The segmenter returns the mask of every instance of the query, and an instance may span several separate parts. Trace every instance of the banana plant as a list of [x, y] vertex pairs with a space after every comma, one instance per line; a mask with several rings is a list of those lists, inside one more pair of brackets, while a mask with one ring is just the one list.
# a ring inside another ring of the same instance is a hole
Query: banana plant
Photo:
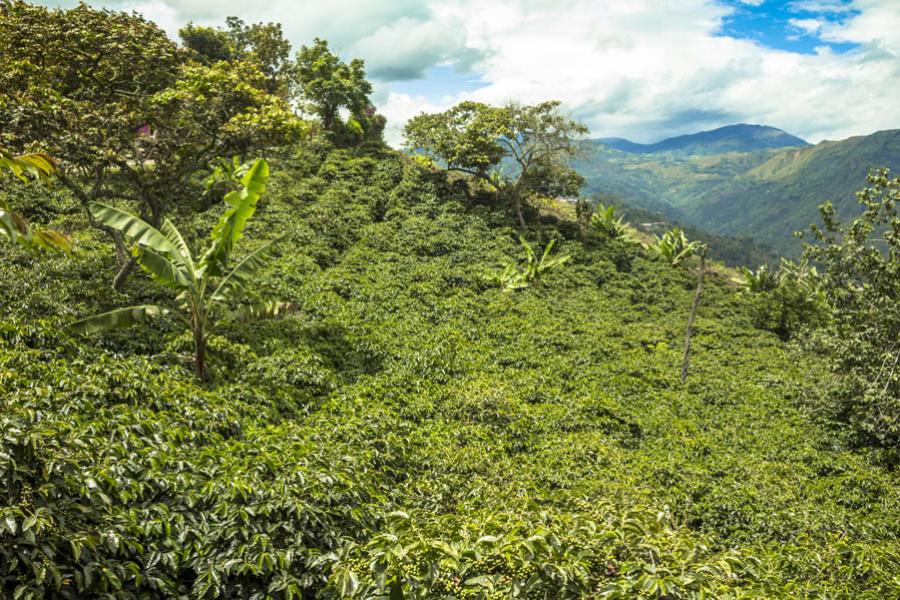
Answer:
[[[42, 249], [68, 253], [72, 248], [68, 237], [52, 229], [35, 228], [20, 214], [12, 210], [4, 198], [0, 198], [0, 238], [33, 250]], [[0, 170], [7, 170], [24, 182], [28, 181], [27, 174], [40, 179], [47, 178], [57, 171], [56, 163], [48, 154], [38, 153], [15, 155], [0, 145]]]
[[525, 252], [526, 258], [525, 266], [521, 268], [515, 264], [509, 264], [498, 278], [504, 291], [509, 292], [525, 288], [533, 281], [538, 280], [545, 271], [562, 265], [572, 258], [568, 255], [558, 255], [551, 258], [550, 254], [556, 240], [551, 240], [546, 246], [539, 260], [533, 248], [521, 235], [519, 240]]
[[[91, 206], [92, 215], [100, 222], [120, 232], [134, 243], [133, 252], [137, 262], [153, 281], [176, 292], [177, 310], [172, 312], [192, 332], [194, 343], [194, 361], [197, 378], [203, 382], [209, 379], [206, 361], [207, 342], [219, 320], [247, 322], [276, 317], [292, 309], [290, 304], [273, 300], [242, 306], [234, 310], [227, 310], [227, 306], [250, 284], [256, 283], [259, 271], [270, 263], [274, 247], [282, 238], [273, 239], [231, 267], [232, 253], [265, 190], [269, 169], [264, 159], [257, 159], [240, 179], [240, 189], [227, 193], [224, 198], [227, 209], [212, 230], [210, 247], [199, 257], [194, 259], [182, 235], [167, 218], [158, 230], [138, 217], [112, 206], [96, 203]], [[154, 305], [137, 305], [114, 310], [78, 321], [72, 327], [78, 333], [91, 334], [145, 322], [170, 311]]]
[[696, 254], [700, 253], [704, 250], [705, 245], [698, 241], [689, 241], [683, 230], [676, 227], [664, 234], [662, 238], [654, 236], [656, 243], [652, 248], [656, 255], [668, 262], [673, 266], [678, 266], [686, 259]]
[[624, 222], [624, 217], [616, 215], [616, 210], [614, 205], [605, 206], [599, 203], [592, 215], [590, 222], [593, 229], [604, 236], [611, 238], [616, 238], [622, 236], [626, 231], [626, 225]]

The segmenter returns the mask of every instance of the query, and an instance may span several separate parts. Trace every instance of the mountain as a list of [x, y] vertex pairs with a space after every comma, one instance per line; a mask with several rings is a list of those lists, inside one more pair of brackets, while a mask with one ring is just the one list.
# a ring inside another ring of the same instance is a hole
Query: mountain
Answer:
[[887, 130], [839, 141], [827, 141], [811, 146], [701, 155], [682, 152], [637, 153], [621, 151], [593, 141], [587, 144], [587, 154], [573, 165], [585, 177], [587, 193], [608, 193], [618, 196], [625, 203], [662, 213], [666, 216], [717, 234], [750, 238], [784, 255], [798, 255], [802, 245], [793, 233], [819, 221], [818, 205], [832, 199], [839, 216], [846, 218], [859, 212], [854, 193], [865, 186], [868, 169], [880, 167], [900, 170], [900, 130]]
[[894, 171], [900, 170], [900, 129], [879, 132], [868, 136], [860, 136], [841, 141], [827, 141], [808, 148], [778, 152], [765, 162], [699, 199], [681, 207], [686, 219], [693, 223], [706, 223], [714, 232], [730, 235], [746, 234], [781, 251], [798, 250], [799, 242], [793, 236], [794, 231], [808, 229], [809, 225], [820, 222], [818, 206], [827, 201], [832, 201], [839, 217], [845, 219], [854, 217], [861, 212], [854, 193], [866, 186], [866, 176], [870, 168], [888, 167]]
[[621, 138], [601, 138], [596, 141], [614, 149], [630, 153], [649, 154], [668, 152], [678, 152], [688, 154], [718, 154], [726, 152], [749, 152], [776, 148], [809, 146], [808, 142], [781, 130], [770, 126], [748, 124], [735, 124], [708, 131], [668, 138], [653, 144], [640, 144]]

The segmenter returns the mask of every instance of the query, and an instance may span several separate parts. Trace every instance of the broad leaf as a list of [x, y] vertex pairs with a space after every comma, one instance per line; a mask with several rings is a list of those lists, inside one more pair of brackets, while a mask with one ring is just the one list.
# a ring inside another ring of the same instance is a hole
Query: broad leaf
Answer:
[[28, 173], [36, 177], [41, 178], [46, 177], [53, 173], [57, 170], [55, 162], [51, 156], [45, 153], [35, 153], [15, 156], [5, 148], [0, 145], [0, 168], [5, 168], [13, 172], [15, 176], [24, 181], [28, 181], [24, 174]]
[[184, 265], [172, 262], [166, 257], [147, 248], [136, 247], [135, 255], [139, 264], [145, 272], [149, 274], [154, 281], [165, 287], [177, 290], [187, 288], [190, 284], [189, 276]]
[[117, 309], [78, 321], [72, 325], [72, 329], [75, 333], [90, 334], [111, 330], [111, 329], [128, 327], [137, 323], [143, 323], [162, 313], [159, 307], [151, 305], [139, 305]]
[[283, 240], [285, 235], [265, 244], [242, 260], [221, 282], [213, 294], [215, 300], [227, 299], [231, 292], [244, 288], [255, 277], [259, 270], [268, 264], [277, 244]]
[[275, 301], [257, 303], [243, 306], [229, 313], [227, 317], [230, 321], [237, 322], [251, 322], [266, 319], [271, 319], [294, 311], [297, 308], [291, 303]]
[[172, 241], [153, 226], [136, 216], [114, 207], [99, 203], [92, 203], [91, 208], [91, 214], [100, 222], [120, 232], [140, 246], [150, 249], [174, 261], [183, 262], [180, 251]]
[[13, 243], [17, 242], [20, 233], [11, 213], [1, 210], [0, 211], [0, 233]]
[[243, 186], [241, 190], [231, 192], [225, 196], [225, 202], [230, 206], [213, 229], [211, 235], [213, 243], [201, 261], [201, 268], [211, 275], [223, 275], [234, 247], [241, 237], [247, 222], [255, 212], [258, 200], [264, 192], [269, 173], [269, 167], [264, 159], [257, 159], [241, 180]]
[[68, 254], [72, 251], [72, 244], [70, 238], [61, 233], [51, 229], [39, 229], [30, 231], [33, 245], [47, 250], [60, 252]]
[[163, 222], [160, 232], [178, 249], [183, 264], [188, 267], [189, 271], [193, 274], [194, 270], [193, 260], [188, 246], [181, 234], [167, 217]]

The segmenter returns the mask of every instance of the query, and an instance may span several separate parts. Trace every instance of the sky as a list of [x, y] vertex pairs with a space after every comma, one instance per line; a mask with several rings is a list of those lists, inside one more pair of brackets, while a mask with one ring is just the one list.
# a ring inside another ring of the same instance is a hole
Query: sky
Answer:
[[[644, 143], [739, 122], [772, 125], [813, 142], [850, 137], [900, 126], [900, 0], [328, 0], [88, 0], [91, 5], [138, 11], [176, 37], [178, 28], [190, 21], [205, 25], [222, 25], [226, 16], [235, 15], [248, 22], [278, 21], [295, 48], [321, 36], [344, 58], [363, 58], [375, 89], [372, 101], [388, 119], [386, 138], [394, 145], [401, 143], [403, 123], [415, 114], [443, 110], [466, 98], [489, 103], [560, 100], [565, 110], [590, 128], [592, 137], [624, 137]], [[75, 1], [41, 2], [53, 6], [73, 6]]]

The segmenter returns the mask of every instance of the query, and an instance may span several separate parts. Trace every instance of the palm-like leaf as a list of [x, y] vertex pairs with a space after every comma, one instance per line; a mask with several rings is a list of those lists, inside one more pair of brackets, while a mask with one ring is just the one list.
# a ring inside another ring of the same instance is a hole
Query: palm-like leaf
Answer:
[[33, 229], [30, 231], [31, 237], [31, 241], [34, 246], [47, 250], [61, 252], [68, 254], [72, 251], [72, 244], [70, 238], [60, 232], [50, 229]]
[[260, 270], [268, 264], [277, 244], [284, 240], [285, 235], [265, 244], [239, 262], [223, 279], [216, 289], [212, 296], [214, 300], [226, 300], [232, 292], [243, 288], [252, 281]]
[[180, 233], [167, 217], [163, 222], [160, 231], [176, 248], [179, 252], [182, 262], [188, 269], [192, 275], [194, 271], [194, 265], [190, 250], [187, 244]]
[[257, 159], [241, 179], [242, 189], [231, 192], [225, 196], [225, 201], [229, 206], [217, 225], [212, 230], [212, 245], [201, 261], [201, 269], [212, 275], [223, 275], [234, 247], [241, 237], [247, 222], [255, 212], [258, 200], [265, 190], [269, 169], [265, 160]]
[[173, 262], [161, 254], [159, 254], [148, 248], [142, 248], [138, 246], [135, 250], [137, 261], [144, 271], [150, 275], [153, 280], [162, 286], [177, 290], [185, 289], [191, 284], [189, 274], [184, 266]]
[[[114, 207], [100, 204], [92, 205], [92, 214], [101, 222], [115, 229], [136, 242], [134, 252], [140, 265], [156, 283], [177, 291], [177, 303], [184, 314], [176, 313], [183, 323], [189, 327], [194, 338], [194, 362], [198, 379], [206, 380], [208, 376], [205, 358], [208, 339], [215, 326], [214, 309], [216, 302], [230, 299], [231, 293], [250, 284], [266, 264], [280, 238], [263, 245], [246, 257], [225, 275], [230, 255], [248, 220], [255, 212], [257, 201], [264, 190], [269, 168], [264, 160], [257, 160], [242, 178], [243, 189], [225, 196], [228, 208], [212, 232], [212, 244], [195, 266], [189, 248], [182, 235], [170, 221], [164, 220], [159, 230], [137, 217]], [[146, 321], [162, 312], [157, 306], [136, 306], [116, 310], [79, 321], [72, 327], [76, 332], [91, 334]], [[245, 322], [276, 317], [292, 310], [293, 304], [268, 301], [242, 307], [224, 316], [232, 321]], [[222, 278], [214, 288], [212, 278]]]
[[293, 311], [296, 307], [291, 303], [276, 301], [269, 301], [242, 306], [226, 315], [231, 322], [251, 322], [266, 319], [271, 319]]
[[158, 316], [161, 312], [159, 307], [152, 305], [138, 305], [113, 310], [78, 321], [72, 325], [72, 330], [77, 333], [89, 334], [106, 331], [117, 328], [128, 327], [137, 323], [143, 323], [154, 317]]
[[91, 206], [91, 213], [96, 219], [105, 225], [119, 231], [125, 236], [133, 240], [137, 245], [151, 250], [175, 262], [183, 262], [179, 248], [165, 235], [157, 229], [142, 219], [126, 211], [107, 205], [94, 202]]
[[49, 176], [57, 170], [56, 164], [53, 158], [49, 155], [45, 153], [35, 153], [20, 155], [14, 155], [4, 147], [0, 147], [0, 169], [5, 168], [13, 172], [13, 174], [22, 180], [27, 181], [25, 173], [41, 178]]
[[[30, 248], [39, 248], [67, 253], [71, 251], [71, 243], [68, 237], [56, 231], [48, 229], [34, 229], [23, 216], [12, 210], [4, 201], [0, 200], [0, 237], [4, 237], [13, 243], [18, 243]], [[38, 178], [45, 178], [56, 172], [57, 168], [54, 159], [46, 153], [35, 153], [16, 156], [0, 145], [0, 169], [4, 168], [12, 171], [14, 175], [23, 181], [27, 181], [26, 172]]]

